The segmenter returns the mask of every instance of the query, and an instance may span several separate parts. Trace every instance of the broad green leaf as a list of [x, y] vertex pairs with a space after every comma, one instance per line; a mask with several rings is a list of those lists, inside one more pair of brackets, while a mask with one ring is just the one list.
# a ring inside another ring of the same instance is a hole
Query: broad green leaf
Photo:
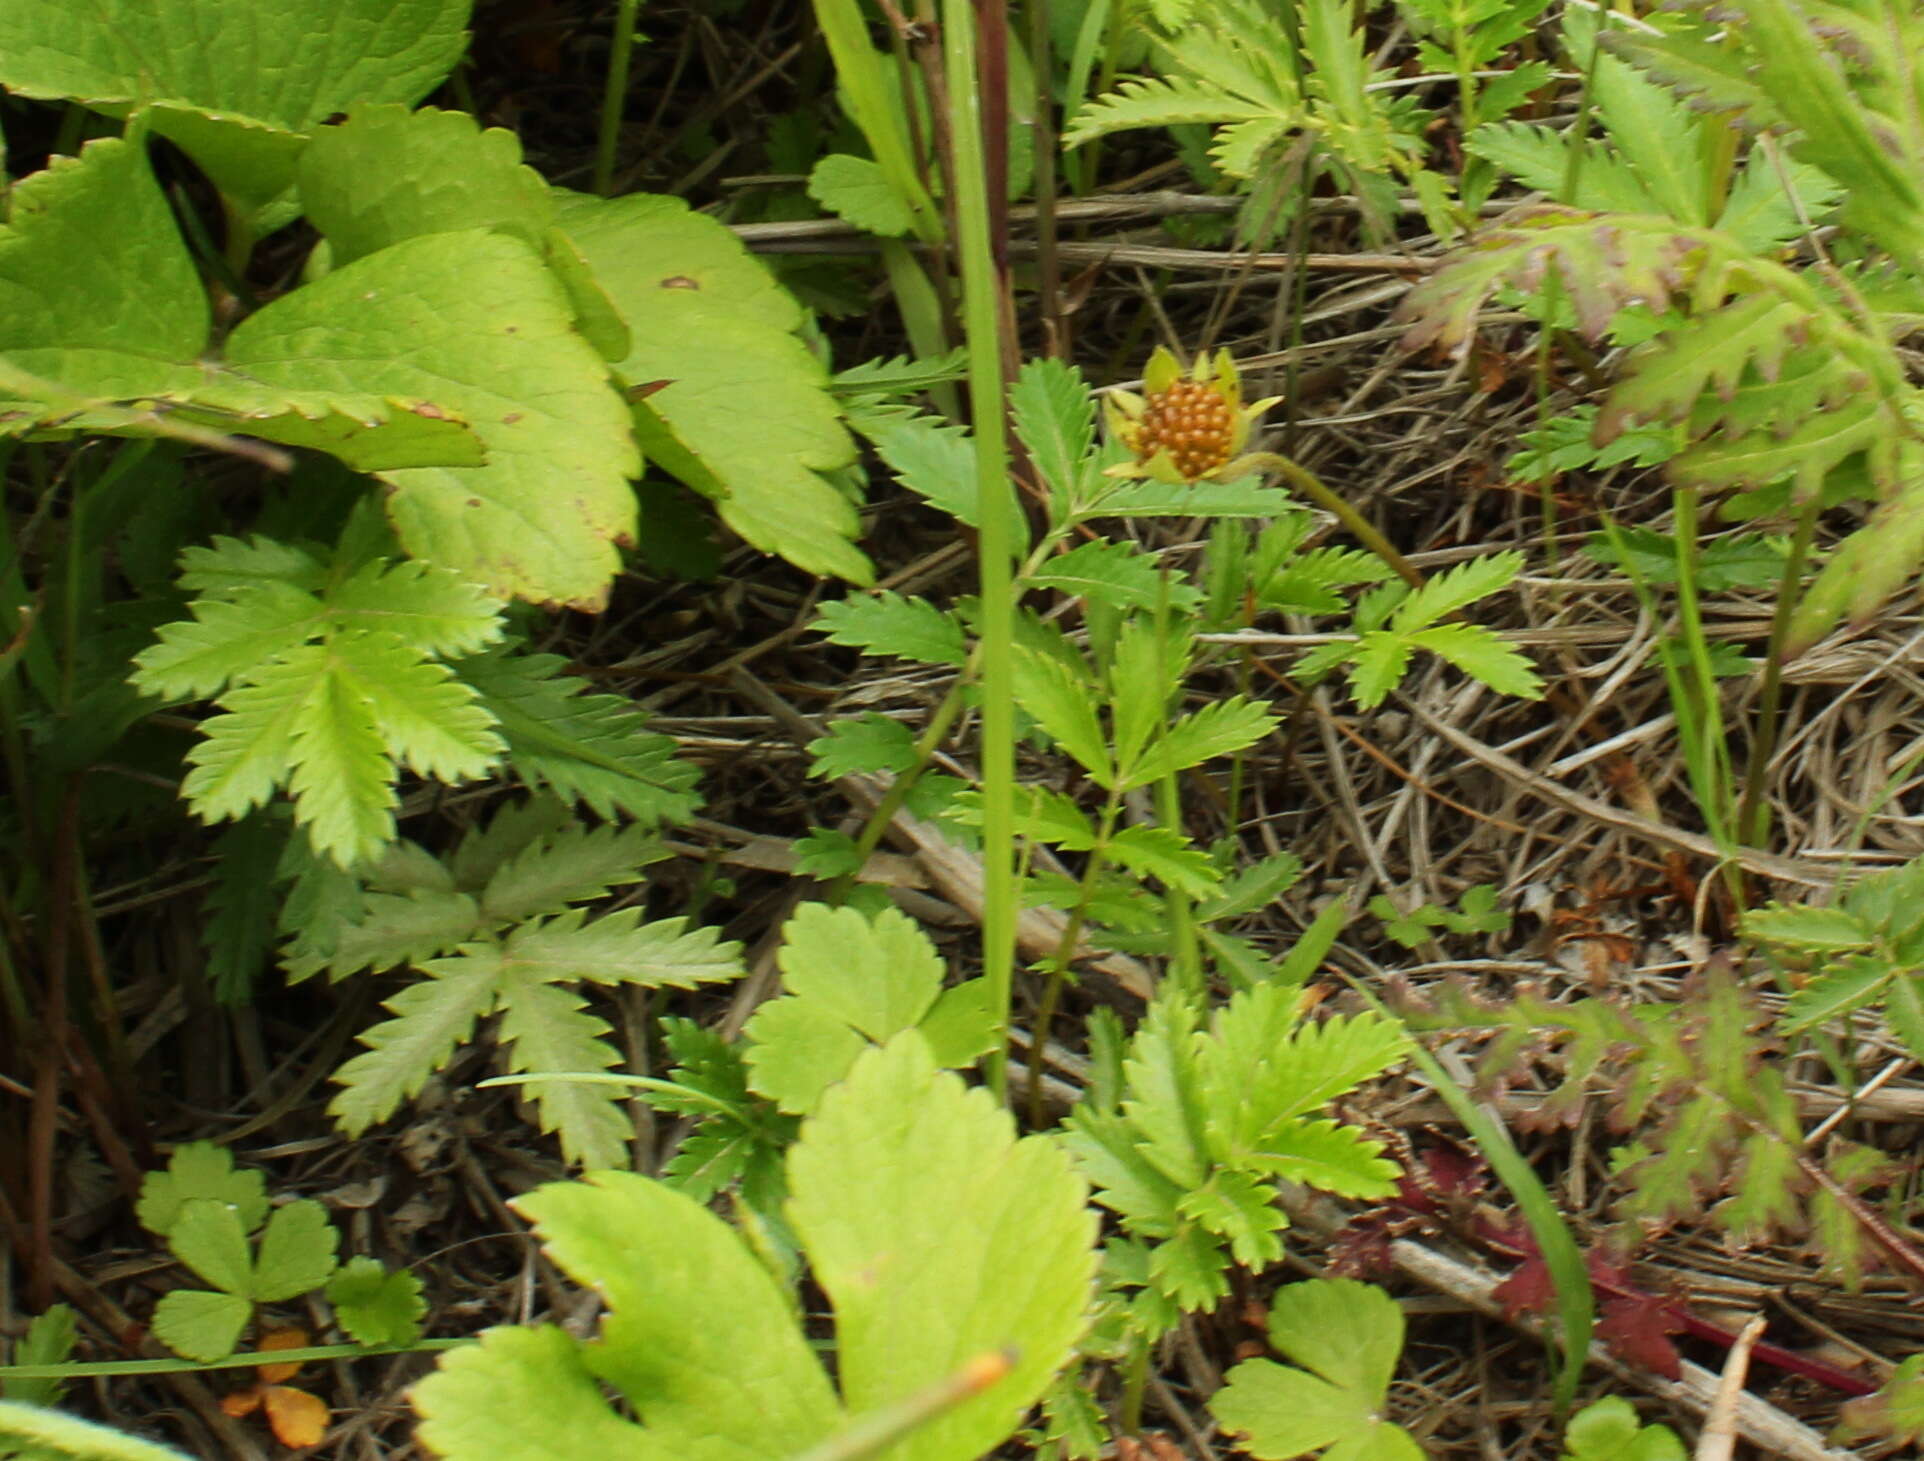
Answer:
[[806, 191], [826, 209], [862, 230], [884, 237], [897, 237], [912, 230], [913, 216], [894, 191], [882, 169], [870, 159], [835, 152], [819, 159], [810, 174]]
[[[841, 1414], [828, 1381], [769, 1272], [725, 1223], [690, 1198], [632, 1173], [604, 1171], [585, 1183], [550, 1183], [515, 1203], [532, 1219], [550, 1257], [577, 1282], [595, 1288], [608, 1307], [600, 1342], [581, 1351], [591, 1372], [629, 1398], [662, 1456], [691, 1461], [755, 1461], [798, 1453], [836, 1427]], [[435, 1411], [431, 1380], [420, 1387], [424, 1414]], [[501, 1452], [474, 1452], [475, 1461]]]
[[407, 1269], [386, 1270], [378, 1260], [362, 1255], [349, 1259], [327, 1282], [325, 1293], [339, 1323], [355, 1342], [367, 1346], [410, 1344], [418, 1337], [426, 1308], [420, 1278]]
[[[61, 382], [79, 393], [108, 397], [187, 393], [195, 383], [192, 362], [207, 345], [211, 321], [208, 298], [139, 142], [101, 138], [88, 144], [78, 158], [57, 158], [48, 169], [15, 182], [5, 199], [9, 226], [0, 233], [0, 353], [22, 369]], [[23, 12], [45, 11], [38, 23], [50, 26], [60, 6], [27, 2], [0, 7], [0, 80], [22, 50], [6, 41], [7, 31], [23, 25]], [[63, 15], [59, 25], [65, 30], [85, 30]]]
[[1565, 1461], [1686, 1461], [1687, 1451], [1677, 1435], [1664, 1425], [1640, 1425], [1635, 1408], [1621, 1396], [1608, 1396], [1589, 1405], [1571, 1417], [1564, 1435]]
[[613, 540], [632, 537], [637, 519], [629, 479], [640, 471], [630, 423], [600, 355], [575, 332], [569, 299], [530, 246], [498, 232], [472, 230], [411, 238], [355, 261], [276, 301], [243, 322], [226, 341], [227, 365], [264, 387], [318, 394], [321, 387], [428, 402], [469, 422], [488, 453], [485, 464], [468, 467], [383, 468], [379, 473], [393, 488], [387, 514], [410, 555], [458, 574], [495, 594], [594, 609], [603, 603], [617, 560]]
[[1154, 741], [1128, 774], [1125, 788], [1149, 785], [1165, 776], [1253, 745], [1274, 730], [1280, 718], [1269, 704], [1236, 696], [1204, 707], [1174, 722], [1162, 738]]
[[967, 661], [967, 644], [959, 621], [927, 600], [884, 590], [821, 603], [814, 627], [822, 631], [831, 643], [860, 647], [865, 653], [886, 654], [925, 663], [961, 666]]
[[825, 1006], [799, 999], [785, 998], [767, 1002], [757, 1009], [746, 1028], [751, 1089], [773, 1101], [779, 1109], [796, 1114], [812, 1110], [826, 1090], [846, 1073], [869, 1043], [860, 1033]]
[[301, 156], [297, 171], [304, 213], [327, 239], [335, 268], [420, 234], [492, 229], [511, 234], [535, 250], [541, 249], [556, 208], [545, 179], [522, 163], [521, 142], [510, 130], [481, 128], [468, 113], [385, 105], [354, 106], [340, 124], [319, 128]]
[[1261, 1358], [1238, 1364], [1209, 1406], [1221, 1426], [1244, 1436], [1240, 1447], [1265, 1461], [1283, 1461], [1326, 1447], [1325, 1461], [1421, 1461], [1423, 1451], [1405, 1431], [1382, 1418], [1388, 1387], [1403, 1344], [1404, 1322], [1397, 1302], [1379, 1288], [1351, 1280], [1313, 1280], [1279, 1289], [1270, 1306], [1271, 1344], [1302, 1368], [1292, 1369]]
[[969, 1360], [1013, 1345], [1019, 1357], [1007, 1377], [912, 1432], [896, 1449], [901, 1461], [943, 1461], [987, 1454], [1005, 1439], [1069, 1357], [1086, 1324], [1095, 1269], [1095, 1224], [1085, 1189], [1058, 1145], [1038, 1136], [1016, 1141], [1010, 1117], [982, 1092], [939, 1070], [920, 1035], [906, 1033], [859, 1058], [845, 1083], [830, 1090], [789, 1156], [789, 1218], [836, 1313], [838, 1372], [847, 1409], [858, 1415], [906, 1399], [952, 1374]]
[[854, 507], [825, 475], [852, 464], [856, 454], [823, 367], [795, 332], [803, 321], [800, 308], [724, 226], [672, 198], [638, 194], [613, 200], [563, 194], [556, 224], [578, 247], [631, 329], [632, 345], [618, 372], [633, 386], [660, 386], [634, 401], [634, 424], [648, 457], [718, 504], [724, 521], [754, 546], [783, 556], [805, 570], [869, 584], [873, 568], [851, 541], [859, 526]]
[[244, 1231], [252, 1231], [264, 1220], [269, 1206], [263, 1175], [255, 1170], [235, 1170], [228, 1150], [211, 1142], [201, 1141], [182, 1144], [170, 1156], [167, 1170], [147, 1173], [143, 1179], [136, 1214], [143, 1227], [164, 1238], [181, 1215], [185, 1203], [198, 1199], [213, 1200], [233, 1207]]
[[[24, 1335], [13, 1345], [11, 1363], [18, 1366], [63, 1365], [71, 1361], [78, 1336], [77, 1315], [72, 1306], [56, 1303], [30, 1320]], [[52, 1378], [35, 1379], [11, 1378], [0, 1382], [0, 1399], [37, 1406], [56, 1404], [66, 1387], [60, 1380]], [[7, 1433], [0, 1425], [0, 1436]]]
[[176, 1257], [199, 1277], [216, 1288], [248, 1297], [253, 1263], [246, 1230], [234, 1205], [212, 1199], [199, 1198], [186, 1201], [167, 1232], [167, 1242]]
[[162, 1296], [154, 1310], [152, 1325], [155, 1337], [173, 1351], [189, 1359], [210, 1362], [224, 1358], [235, 1351], [241, 1333], [252, 1314], [252, 1303], [237, 1294], [178, 1288]]
[[1272, 855], [1239, 870], [1225, 879], [1217, 893], [1209, 900], [1198, 905], [1195, 916], [1202, 921], [1219, 921], [1242, 917], [1269, 907], [1301, 879], [1305, 870], [1302, 859], [1292, 851]]
[[926, 935], [910, 918], [889, 908], [871, 920], [855, 909], [801, 904], [784, 927], [784, 945], [778, 957], [785, 995], [761, 1005], [746, 1027], [751, 1088], [793, 1113], [810, 1110], [828, 1086], [841, 1078], [868, 1042], [883, 1043], [929, 1016], [941, 991], [944, 967]]
[[1345, 1198], [1384, 1198], [1395, 1192], [1399, 1166], [1381, 1156], [1382, 1144], [1365, 1136], [1360, 1129], [1327, 1119], [1273, 1122], [1267, 1132], [1265, 1149], [1251, 1153], [1244, 1159], [1255, 1169]]
[[[288, 189], [304, 133], [354, 102], [414, 102], [443, 79], [466, 47], [470, 0], [278, 0], [92, 0], [82, 13], [60, 0], [12, 0], [0, 9], [0, 84], [28, 96], [70, 99], [117, 115], [142, 104], [156, 105], [155, 126], [182, 146], [227, 195], [259, 213]], [[284, 208], [256, 221], [278, 225], [293, 215]]]
[[645, 1428], [619, 1416], [604, 1396], [598, 1377], [588, 1368], [581, 1344], [557, 1327], [496, 1327], [483, 1332], [479, 1343], [443, 1355], [436, 1370], [414, 1386], [410, 1396], [421, 1417], [419, 1440], [431, 1451], [452, 1461], [496, 1461], [506, 1455], [521, 1461], [581, 1461], [585, 1457], [622, 1457], [626, 1461], [683, 1461], [673, 1441], [654, 1437]]
[[322, 1204], [311, 1199], [299, 1199], [275, 1209], [262, 1233], [248, 1293], [259, 1302], [272, 1303], [287, 1300], [321, 1287], [336, 1268], [336, 1247], [339, 1236]]
[[0, 1399], [0, 1441], [25, 1461], [54, 1461], [58, 1458], [84, 1458], [88, 1461], [188, 1461], [184, 1454], [125, 1431], [72, 1416], [31, 1401]]

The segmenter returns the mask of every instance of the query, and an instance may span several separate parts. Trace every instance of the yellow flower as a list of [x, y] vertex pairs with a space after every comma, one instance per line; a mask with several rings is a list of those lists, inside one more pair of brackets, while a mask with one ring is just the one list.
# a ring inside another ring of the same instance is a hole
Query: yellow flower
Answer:
[[1244, 407], [1239, 373], [1227, 349], [1199, 357], [1187, 374], [1172, 351], [1159, 346], [1146, 366], [1143, 395], [1118, 390], [1107, 393], [1105, 415], [1110, 434], [1131, 450], [1134, 461], [1108, 469], [1111, 475], [1187, 484], [1205, 480], [1227, 480], [1246, 474], [1253, 465], [1240, 455], [1250, 436], [1252, 423], [1281, 398], [1269, 398]]

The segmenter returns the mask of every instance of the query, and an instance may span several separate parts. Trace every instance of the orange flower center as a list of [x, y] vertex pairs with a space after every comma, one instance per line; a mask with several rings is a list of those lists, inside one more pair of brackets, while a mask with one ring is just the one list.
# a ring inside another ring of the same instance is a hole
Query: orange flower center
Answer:
[[1176, 381], [1164, 391], [1148, 397], [1139, 423], [1138, 454], [1143, 461], [1165, 450], [1184, 479], [1195, 480], [1228, 462], [1233, 445], [1234, 411], [1215, 385], [1185, 379]]

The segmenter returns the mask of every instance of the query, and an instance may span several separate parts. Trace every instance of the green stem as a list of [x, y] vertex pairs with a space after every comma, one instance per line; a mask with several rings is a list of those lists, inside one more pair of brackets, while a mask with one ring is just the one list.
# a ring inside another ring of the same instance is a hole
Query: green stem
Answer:
[[1048, 975], [1043, 998], [1032, 1028], [1028, 1067], [1030, 1083], [1030, 1123], [1039, 1130], [1043, 1123], [1042, 1085], [1045, 1048], [1067, 973], [1078, 949], [1099, 875], [1106, 864], [1104, 851], [1112, 835], [1122, 806], [1118, 795], [1112, 793], [1102, 812], [1096, 837], [1078, 884], [1078, 895], [1055, 951], [1048, 961]]
[[[1204, 988], [1199, 943], [1191, 898], [1179, 888], [1171, 886], [1165, 892], [1171, 942], [1171, 970], [1183, 992], [1191, 998], [1200, 999]], [[1157, 816], [1164, 827], [1180, 832], [1182, 828], [1178, 773], [1170, 772], [1156, 784]]]
[[1316, 475], [1292, 460], [1277, 453], [1255, 453], [1248, 460], [1250, 466], [1274, 470], [1319, 506], [1333, 514], [1348, 531], [1413, 589], [1420, 589], [1425, 582], [1423, 574], [1349, 503], [1325, 485]]
[[969, 388], [975, 429], [979, 512], [980, 637], [982, 658], [983, 974], [1000, 1036], [984, 1067], [996, 1099], [1006, 1100], [1007, 1033], [1010, 1022], [1018, 899], [1014, 863], [1014, 588], [1010, 520], [1016, 509], [1009, 475], [1001, 339], [1003, 281], [994, 264], [977, 76], [976, 13], [971, 0], [945, 0], [943, 34], [950, 106], [958, 255], [963, 286], [965, 335], [970, 355]]
[[1798, 519], [1784, 567], [1774, 610], [1759, 700], [1758, 720], [1747, 763], [1744, 791], [1738, 817], [1738, 835], [1745, 845], [1762, 849], [1769, 833], [1770, 810], [1766, 796], [1769, 764], [1776, 752], [1781, 721], [1782, 676], [1784, 651], [1822, 500], [1814, 494]]
[[613, 190], [615, 160], [620, 127], [628, 86], [638, 0], [618, 0], [618, 4], [600, 114], [593, 182], [594, 192], [606, 198]]
[[835, 903], [844, 902], [853, 890], [860, 870], [879, 843], [959, 715], [964, 702], [962, 691], [966, 678], [966, 671], [951, 687], [915, 743], [915, 763], [892, 782], [869, 815], [855, 843], [855, 871], [835, 880], [828, 889], [828, 901]]

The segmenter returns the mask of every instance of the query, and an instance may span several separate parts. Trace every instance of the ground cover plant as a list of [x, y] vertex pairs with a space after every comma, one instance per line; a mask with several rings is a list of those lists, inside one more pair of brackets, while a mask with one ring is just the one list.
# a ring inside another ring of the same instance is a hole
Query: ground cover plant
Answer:
[[1689, 0], [1645, 14], [1562, 0], [1107, 0], [606, 4], [577, 0], [21, 0], [0, 9], [0, 1328], [0, 1453], [8, 1456], [970, 1458], [1881, 1457], [1924, 1439], [1918, 1122], [1924, 1121], [1919, 632], [1924, 16], [1904, 0]]

